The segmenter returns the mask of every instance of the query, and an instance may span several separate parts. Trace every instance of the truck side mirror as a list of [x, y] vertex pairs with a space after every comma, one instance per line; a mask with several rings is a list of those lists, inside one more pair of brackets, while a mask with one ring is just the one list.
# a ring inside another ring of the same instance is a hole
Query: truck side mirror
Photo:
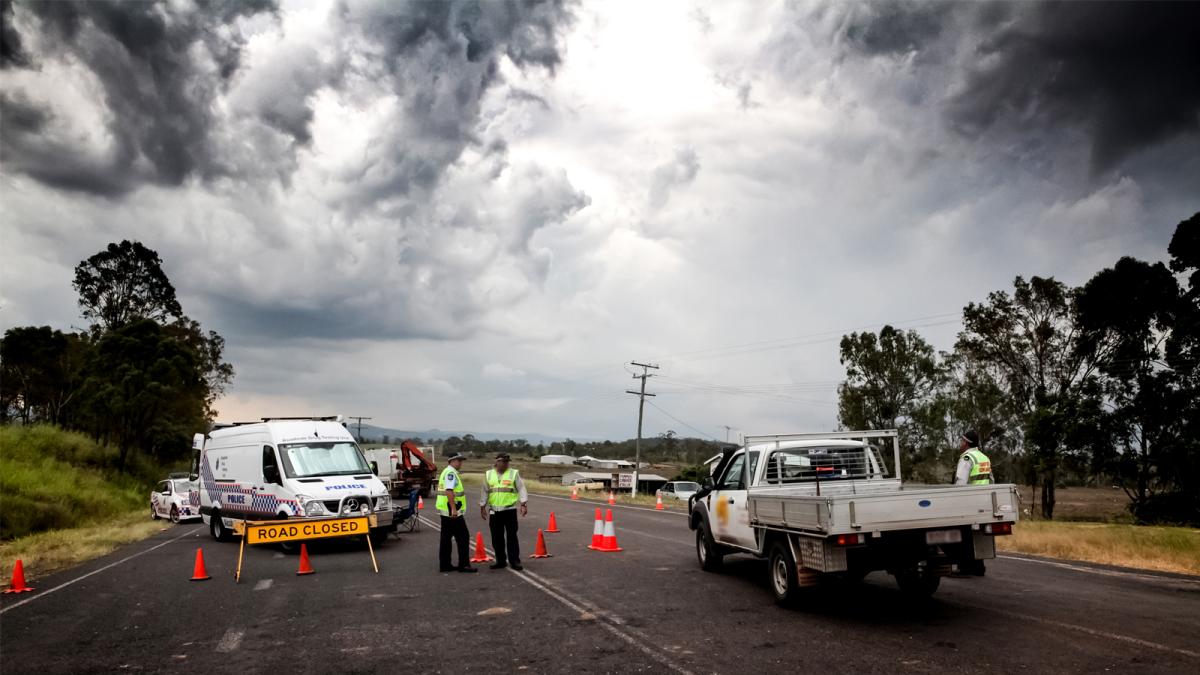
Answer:
[[379, 467], [377, 461], [374, 460], [369, 462], [370, 469], [374, 475], [379, 476]]
[[198, 481], [199, 477], [198, 473], [193, 473], [189, 475], [189, 480], [190, 482], [194, 482]]

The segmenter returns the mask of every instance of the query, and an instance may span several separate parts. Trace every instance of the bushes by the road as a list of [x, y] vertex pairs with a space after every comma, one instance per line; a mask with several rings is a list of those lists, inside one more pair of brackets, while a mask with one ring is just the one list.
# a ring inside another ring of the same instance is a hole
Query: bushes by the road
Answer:
[[70, 432], [48, 425], [9, 425], [0, 427], [0, 539], [9, 539], [36, 532], [107, 520], [119, 515], [148, 508], [148, 489], [157, 472], [154, 467], [143, 465], [137, 467], [138, 478], [117, 473], [114, 468], [118, 457], [117, 450], [98, 444], [81, 433]]

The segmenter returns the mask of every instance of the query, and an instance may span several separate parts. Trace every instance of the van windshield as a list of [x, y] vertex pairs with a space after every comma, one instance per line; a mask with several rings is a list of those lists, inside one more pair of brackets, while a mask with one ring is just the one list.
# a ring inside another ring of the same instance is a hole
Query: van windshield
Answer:
[[360, 473], [372, 473], [355, 443], [339, 442], [318, 442], [280, 445], [281, 455], [286, 475], [291, 478], [299, 478], [334, 475], [348, 475]]

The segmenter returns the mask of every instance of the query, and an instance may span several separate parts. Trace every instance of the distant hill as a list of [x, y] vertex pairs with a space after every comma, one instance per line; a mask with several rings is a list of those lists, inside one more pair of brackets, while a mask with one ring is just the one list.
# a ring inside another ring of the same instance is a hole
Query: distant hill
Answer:
[[[362, 424], [362, 435], [369, 439], [379, 440], [385, 435], [393, 439], [420, 438], [425, 440], [438, 439], [443, 439], [453, 436], [462, 437], [469, 433], [477, 439], [484, 441], [494, 440], [509, 441], [519, 439], [524, 439], [532, 445], [536, 445], [540, 443], [547, 445], [551, 443], [564, 441], [567, 437], [559, 436], [552, 436], [536, 433], [501, 433], [481, 431], [470, 431], [433, 429], [421, 431], [396, 429]], [[352, 422], [348, 422], [347, 427], [353, 434], [358, 435], [358, 426]], [[572, 438], [580, 442], [590, 441], [598, 439]]]

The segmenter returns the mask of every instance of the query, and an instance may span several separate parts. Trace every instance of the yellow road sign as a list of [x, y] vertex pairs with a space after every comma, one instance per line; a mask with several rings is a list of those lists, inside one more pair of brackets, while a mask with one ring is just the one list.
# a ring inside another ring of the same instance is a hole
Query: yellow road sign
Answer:
[[330, 519], [310, 520], [279, 521], [258, 523], [248, 522], [245, 526], [245, 540], [247, 544], [263, 544], [312, 539], [369, 534], [370, 522], [368, 517]]

